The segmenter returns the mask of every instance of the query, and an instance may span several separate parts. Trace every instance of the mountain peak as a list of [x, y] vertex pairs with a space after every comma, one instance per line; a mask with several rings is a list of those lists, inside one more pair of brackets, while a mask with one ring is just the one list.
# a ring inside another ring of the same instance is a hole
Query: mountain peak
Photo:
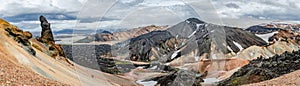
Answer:
[[197, 18], [189, 18], [185, 21], [189, 22], [193, 22], [197, 24], [202, 24], [207, 22], [202, 21]]

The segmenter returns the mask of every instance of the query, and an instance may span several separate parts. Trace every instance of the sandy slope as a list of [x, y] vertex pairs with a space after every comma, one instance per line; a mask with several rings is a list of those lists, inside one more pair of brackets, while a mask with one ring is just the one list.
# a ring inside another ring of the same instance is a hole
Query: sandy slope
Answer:
[[[73, 62], [74, 66], [71, 65], [63, 61], [55, 59], [42, 52], [35, 48], [36, 53], [36, 57], [30, 54], [22, 48], [22, 46], [15, 41], [7, 35], [6, 36], [7, 32], [3, 28], [11, 27], [0, 24], [0, 48], [1, 52], [0, 57], [1, 66], [0, 77], [0, 82], [2, 83], [13, 82], [17, 84], [31, 84], [35, 85], [42, 84], [61, 84], [60, 82], [74, 86], [80, 85], [89, 86], [103, 86], [120, 85], [127, 86], [138, 85], [134, 81], [130, 81], [130, 80], [122, 77], [105, 73], [87, 68], [78, 65]], [[2, 82], [1, 79], [5, 79]], [[3, 21], [0, 19], [1, 23]]]
[[2, 49], [4, 48], [1, 45], [0, 54], [0, 85], [55, 85], [63, 85], [62, 83], [46, 78], [21, 65], [16, 64], [14, 63], [10, 60], [7, 58], [13, 58], [12, 56], [8, 55], [6, 51]]

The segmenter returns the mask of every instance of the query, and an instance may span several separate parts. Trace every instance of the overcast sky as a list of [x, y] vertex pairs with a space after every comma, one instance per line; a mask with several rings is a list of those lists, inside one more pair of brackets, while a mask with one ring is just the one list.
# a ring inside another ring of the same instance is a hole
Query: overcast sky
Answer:
[[53, 30], [70, 29], [104, 29], [108, 30], [111, 29], [130, 28], [144, 26], [153, 24], [156, 25], [173, 25], [182, 21], [188, 18], [194, 17], [207, 22], [216, 24], [241, 27], [248, 27], [252, 25], [274, 21], [300, 21], [300, 0], [226, 0], [0, 0], [0, 17], [14, 24], [23, 29], [30, 31], [40, 31], [39, 23], [38, 19], [40, 14], [47, 17]]

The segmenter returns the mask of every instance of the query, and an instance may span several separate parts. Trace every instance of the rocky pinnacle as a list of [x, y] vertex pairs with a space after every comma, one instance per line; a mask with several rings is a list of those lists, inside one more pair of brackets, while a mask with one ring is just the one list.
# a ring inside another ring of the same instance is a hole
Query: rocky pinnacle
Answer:
[[38, 42], [39, 41], [46, 44], [48, 48], [49, 52], [50, 51], [49, 55], [50, 53], [50, 56], [54, 57], [59, 56], [65, 57], [64, 51], [63, 50], [61, 46], [62, 45], [57, 44], [59, 45], [55, 44], [55, 43], [53, 35], [50, 27], [50, 23], [48, 23], [48, 22], [44, 16], [40, 16], [40, 20], [42, 29], [41, 36], [42, 37], [38, 38]]
[[50, 23], [48, 23], [48, 22], [44, 16], [40, 16], [40, 20], [42, 29], [41, 36], [40, 40], [43, 42], [54, 42], [54, 40], [52, 32], [50, 27]]

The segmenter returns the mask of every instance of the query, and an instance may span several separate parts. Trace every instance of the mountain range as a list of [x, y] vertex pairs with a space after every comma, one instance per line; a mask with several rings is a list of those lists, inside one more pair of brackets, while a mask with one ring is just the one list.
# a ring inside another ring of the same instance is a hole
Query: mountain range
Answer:
[[[255, 25], [246, 29], [236, 27], [224, 26], [205, 22], [195, 18], [189, 18], [172, 26], [157, 26], [153, 25], [135, 28], [130, 30], [112, 32], [104, 31], [94, 34], [89, 34], [84, 38], [71, 44], [57, 44], [56, 37], [52, 32], [50, 24], [44, 16], [40, 16], [41, 33], [41, 37], [34, 37], [31, 33], [22, 30], [1, 19], [0, 24], [1, 41], [0, 44], [0, 62], [3, 62], [0, 66], [0, 82], [9, 85], [102, 85], [107, 86], [118, 85], [131, 86], [146, 85], [177, 86], [224, 85], [236, 85], [251, 84], [268, 80], [272, 80], [285, 74], [289, 74], [300, 69], [296, 65], [299, 63], [297, 58], [299, 51], [300, 37], [297, 25], [282, 24], [262, 25]], [[70, 32], [74, 30], [66, 30], [61, 33]]]

